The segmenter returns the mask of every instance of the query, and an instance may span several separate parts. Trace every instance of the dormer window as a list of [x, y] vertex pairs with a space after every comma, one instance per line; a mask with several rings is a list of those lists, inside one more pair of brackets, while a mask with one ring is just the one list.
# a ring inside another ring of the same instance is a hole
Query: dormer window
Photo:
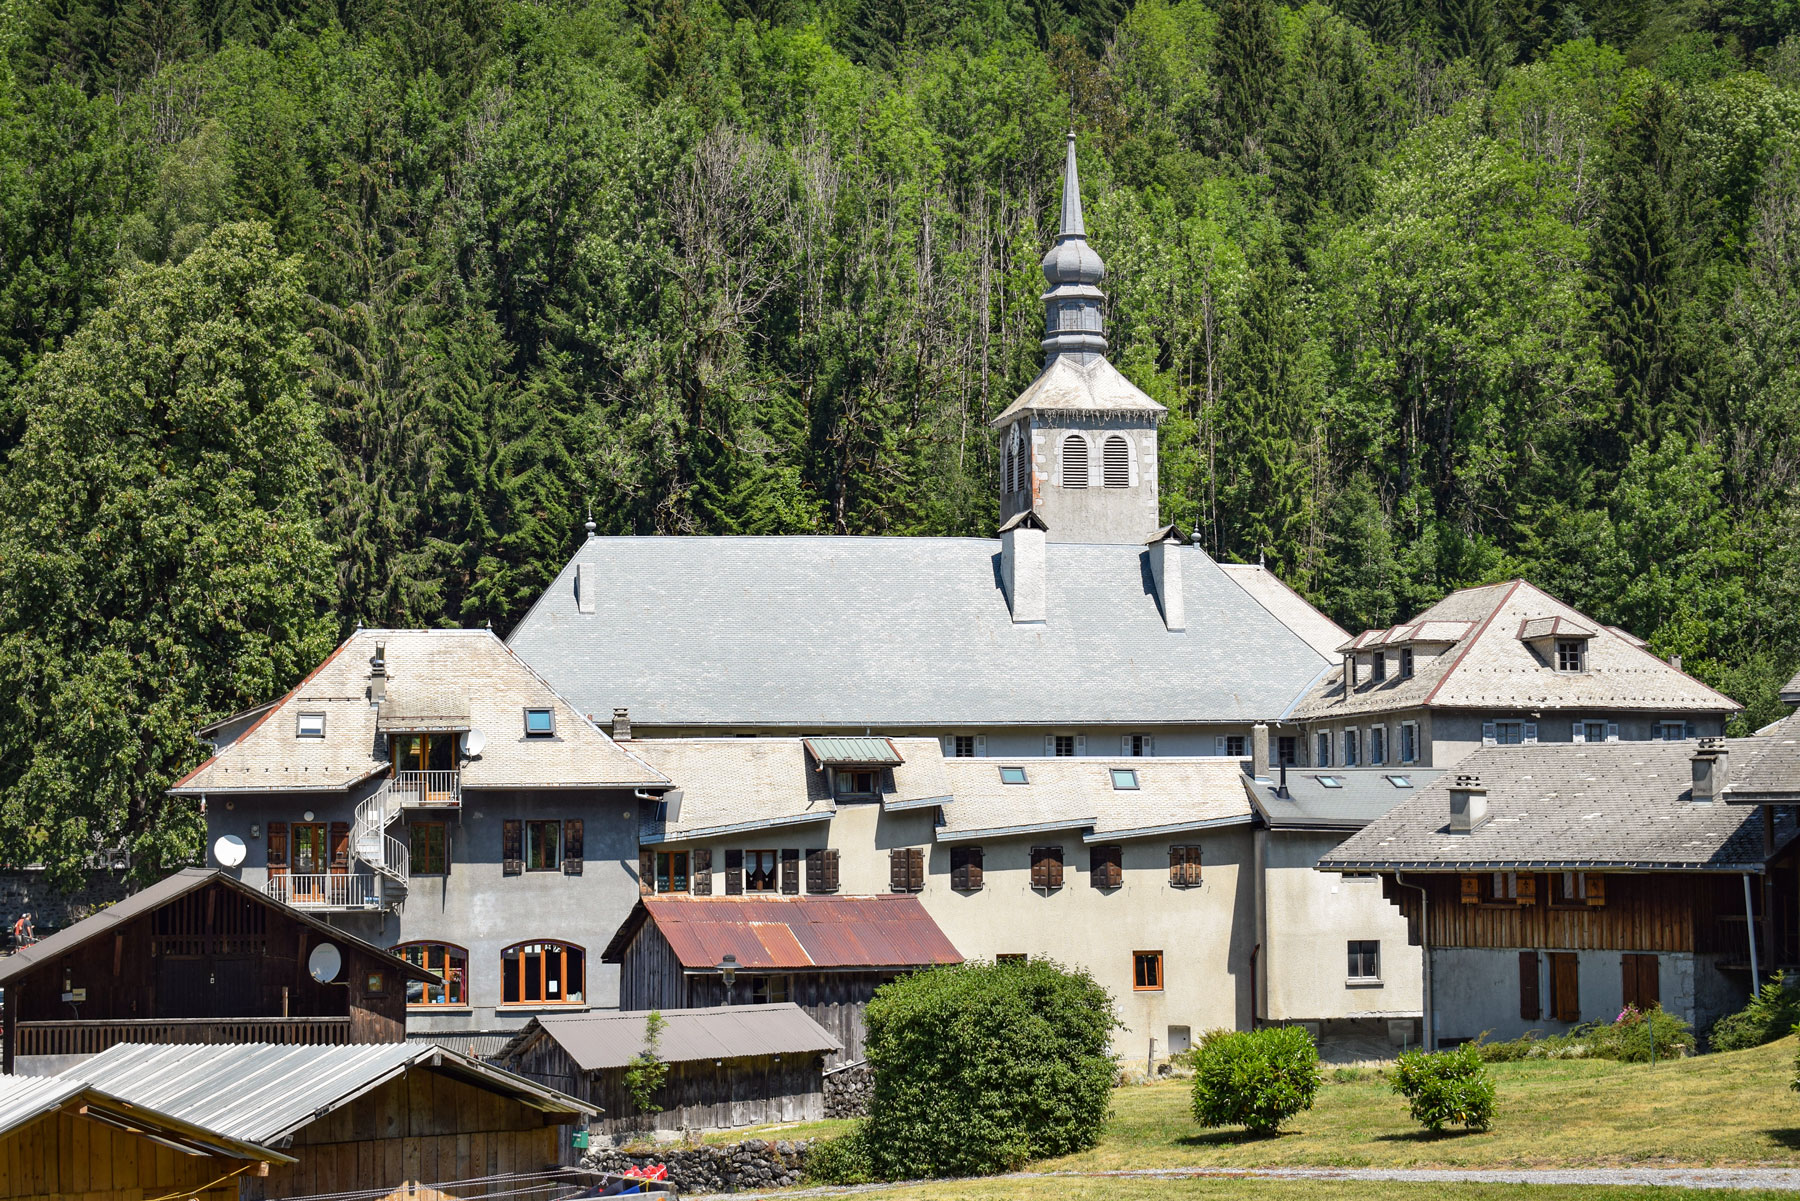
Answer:
[[297, 717], [296, 736], [301, 739], [322, 740], [325, 736], [326, 715], [322, 712], [300, 712]]
[[1353, 654], [1345, 657], [1347, 679], [1349, 688], [1353, 689], [1357, 687], [1359, 682], [1358, 671], [1358, 657]]
[[1385, 681], [1387, 674], [1387, 658], [1384, 652], [1376, 652], [1371, 659], [1371, 681], [1377, 683]]
[[870, 770], [849, 770], [840, 768], [834, 770], [836, 796], [847, 798], [873, 798], [876, 794], [876, 784], [877, 772]]
[[549, 737], [555, 734], [554, 711], [549, 708], [528, 708], [523, 711], [526, 737]]
[[1415, 669], [1414, 652], [1411, 647], [1402, 647], [1399, 653], [1399, 677], [1404, 680], [1413, 678]]
[[1557, 639], [1555, 645], [1555, 663], [1557, 672], [1578, 673], [1585, 671], [1585, 641], [1578, 639]]
[[1086, 439], [1078, 434], [1070, 434], [1063, 441], [1061, 479], [1063, 488], [1084, 489], [1089, 486], [1089, 449]]

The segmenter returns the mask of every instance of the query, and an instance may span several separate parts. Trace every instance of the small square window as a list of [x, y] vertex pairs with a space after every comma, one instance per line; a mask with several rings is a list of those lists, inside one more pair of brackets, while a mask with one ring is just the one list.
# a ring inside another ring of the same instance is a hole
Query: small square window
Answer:
[[1056, 735], [1054, 739], [1054, 757], [1073, 757], [1075, 753], [1075, 739], [1073, 735]]
[[857, 797], [872, 797], [876, 795], [877, 787], [876, 781], [877, 773], [870, 770], [856, 770], [834, 769], [835, 792], [837, 796], [846, 798]]
[[966, 758], [975, 756], [975, 740], [973, 735], [955, 735], [953, 743], [954, 758]]
[[1163, 964], [1161, 951], [1137, 951], [1133, 953], [1134, 969], [1134, 991], [1161, 991], [1163, 987]]
[[1110, 773], [1113, 786], [1116, 790], [1139, 790], [1139, 785], [1137, 773], [1134, 769], [1114, 768]]
[[1337, 789], [1342, 787], [1342, 782], [1338, 777], [1330, 775], [1325, 775], [1321, 774], [1314, 777], [1321, 786], [1328, 789]]
[[1578, 673], [1584, 671], [1585, 661], [1585, 643], [1578, 639], [1570, 639], [1556, 641], [1555, 655], [1557, 672]]
[[1244, 758], [1246, 754], [1246, 744], [1244, 735], [1227, 735], [1225, 739], [1225, 753], [1228, 758]]
[[373, 971], [366, 974], [364, 990], [365, 994], [371, 996], [380, 996], [386, 993], [386, 980], [385, 973], [378, 971]]
[[1005, 784], [1011, 784], [1022, 785], [1028, 783], [1026, 769], [1021, 766], [1004, 766], [999, 769], [1001, 782]]
[[322, 712], [300, 712], [297, 718], [297, 737], [305, 739], [324, 739], [325, 733], [326, 715]]
[[551, 708], [528, 708], [524, 711], [525, 719], [525, 731], [527, 736], [539, 737], [553, 735], [555, 731], [554, 712]]
[[1351, 980], [1361, 982], [1372, 982], [1380, 979], [1379, 962], [1380, 944], [1378, 940], [1353, 940], [1348, 942], [1348, 976]]

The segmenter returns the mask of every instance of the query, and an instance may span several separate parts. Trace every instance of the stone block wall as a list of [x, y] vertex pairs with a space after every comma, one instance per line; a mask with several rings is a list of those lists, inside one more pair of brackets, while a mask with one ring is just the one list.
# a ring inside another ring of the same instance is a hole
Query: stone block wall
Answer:
[[11, 924], [24, 912], [33, 913], [35, 929], [40, 937], [74, 924], [102, 908], [125, 898], [129, 893], [123, 871], [96, 870], [88, 872], [84, 885], [67, 892], [50, 888], [42, 870], [0, 871], [0, 943], [10, 950]]
[[734, 1144], [703, 1145], [648, 1152], [596, 1148], [583, 1156], [582, 1167], [620, 1174], [630, 1167], [641, 1168], [656, 1164], [667, 1165], [669, 1182], [682, 1194], [697, 1194], [763, 1190], [797, 1186], [803, 1179], [805, 1158], [810, 1140], [781, 1141], [748, 1140]]

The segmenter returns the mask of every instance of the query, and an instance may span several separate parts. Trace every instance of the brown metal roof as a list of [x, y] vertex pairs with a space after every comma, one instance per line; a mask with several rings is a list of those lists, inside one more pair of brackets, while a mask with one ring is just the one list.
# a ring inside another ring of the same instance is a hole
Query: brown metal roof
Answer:
[[[659, 1037], [658, 1058], [671, 1063], [771, 1055], [820, 1053], [842, 1051], [842, 1044], [794, 1003], [715, 1008], [662, 1010], [666, 1025]], [[541, 1032], [559, 1044], [583, 1072], [625, 1067], [644, 1049], [647, 1011], [602, 1011], [578, 1014], [538, 1016], [495, 1057], [503, 1066]]]
[[620, 963], [627, 946], [646, 921], [653, 921], [685, 969], [716, 969], [726, 953], [734, 956], [740, 968], [804, 970], [920, 967], [962, 961], [961, 955], [913, 895], [888, 895], [864, 897], [814, 896], [784, 898], [718, 897], [657, 897], [640, 899], [603, 954], [603, 962]]

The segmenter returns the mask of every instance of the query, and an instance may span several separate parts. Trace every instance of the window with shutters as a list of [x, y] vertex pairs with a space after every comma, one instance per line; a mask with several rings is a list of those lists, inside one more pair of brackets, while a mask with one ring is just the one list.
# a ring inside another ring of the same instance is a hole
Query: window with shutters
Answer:
[[271, 872], [275, 874], [286, 873], [288, 866], [288, 825], [284, 822], [270, 822], [267, 828], [266, 863]]
[[1075, 737], [1071, 735], [1055, 735], [1053, 743], [1053, 753], [1055, 757], [1073, 757], [1076, 752]]
[[1386, 729], [1382, 726], [1372, 726], [1369, 732], [1368, 755], [1368, 761], [1371, 766], [1380, 766], [1385, 764], [1386, 758]]
[[1550, 874], [1550, 907], [1558, 909], [1583, 909], [1602, 906], [1605, 900], [1604, 887], [1604, 877], [1587, 872], [1561, 872]]
[[1550, 967], [1550, 1015], [1553, 1020], [1572, 1023], [1580, 1021], [1579, 976], [1578, 960], [1576, 954], [1569, 952], [1551, 952], [1548, 956]]
[[1329, 732], [1322, 731], [1317, 734], [1316, 758], [1315, 767], [1327, 767], [1332, 766], [1331, 746], [1331, 736]]
[[1122, 886], [1122, 848], [1116, 844], [1090, 847], [1090, 882], [1092, 887], [1099, 889], [1115, 889]]
[[534, 820], [525, 823], [526, 846], [525, 871], [560, 871], [562, 866], [561, 859], [561, 822]]
[[1607, 729], [1606, 723], [1602, 721], [1573, 723], [1576, 736], [1574, 740], [1578, 742], [1603, 743], [1607, 741], [1606, 733]]
[[1226, 757], [1241, 759], [1247, 756], [1246, 739], [1244, 735], [1228, 735], [1223, 737], [1224, 745], [1224, 753]]
[[1519, 978], [1520, 1016], [1524, 1021], [1540, 1021], [1542, 1014], [1540, 996], [1540, 961], [1537, 951], [1521, 951], [1519, 955]]
[[1682, 721], [1666, 721], [1659, 724], [1659, 738], [1664, 741], [1682, 741], [1687, 737], [1686, 724]]
[[408, 1007], [462, 1006], [468, 1004], [467, 983], [467, 951], [460, 946], [423, 942], [400, 944], [394, 952], [408, 962], [434, 973], [440, 978], [438, 984], [410, 979], [406, 984], [406, 999]]
[[1161, 950], [1152, 951], [1133, 951], [1133, 959], [1134, 991], [1161, 991], [1163, 987], [1163, 959]]
[[800, 853], [798, 848], [783, 848], [780, 852], [780, 892], [785, 895], [799, 895], [801, 886], [800, 865]]
[[778, 853], [774, 850], [747, 850], [743, 852], [744, 889], [748, 893], [775, 893], [779, 890]]
[[835, 849], [825, 849], [813, 848], [805, 852], [806, 874], [806, 892], [816, 894], [836, 893], [839, 889], [839, 852]]
[[710, 849], [700, 848], [691, 852], [691, 884], [693, 896], [709, 896], [713, 893]]
[[446, 824], [441, 822], [417, 822], [409, 824], [408, 841], [410, 871], [414, 875], [443, 875], [446, 871]]
[[1034, 889], [1046, 891], [1057, 889], [1063, 886], [1063, 851], [1061, 846], [1042, 846], [1031, 848], [1031, 885]]
[[741, 895], [744, 891], [744, 852], [740, 849], [728, 849], [725, 854], [726, 886], [726, 895]]
[[1343, 767], [1356, 767], [1360, 761], [1360, 742], [1359, 731], [1355, 729], [1346, 729], [1343, 734]]
[[516, 875], [523, 871], [523, 822], [516, 819], [507, 819], [502, 822], [502, 855], [503, 875]]
[[1089, 482], [1089, 449], [1086, 439], [1076, 433], [1065, 436], [1062, 446], [1062, 460], [1061, 479], [1063, 487], [1073, 489], [1087, 489]]
[[1380, 940], [1352, 940], [1347, 943], [1348, 959], [1348, 979], [1354, 983], [1380, 982]]
[[980, 890], [983, 886], [983, 850], [979, 847], [952, 847], [951, 852], [951, 887], [958, 891], [970, 892]]
[[565, 875], [577, 876], [583, 874], [584, 852], [584, 826], [583, 819], [566, 819], [563, 824], [562, 870]]
[[1411, 764], [1418, 761], [1418, 739], [1417, 724], [1409, 722], [1401, 724], [1399, 731], [1400, 741], [1400, 761], [1405, 764]]
[[1202, 881], [1202, 848], [1197, 845], [1171, 845], [1169, 855], [1169, 884], [1176, 888], [1189, 888], [1201, 886]]
[[655, 889], [657, 893], [685, 893], [689, 891], [689, 853], [685, 851], [658, 851], [655, 860]]
[[585, 992], [585, 954], [583, 948], [573, 944], [545, 941], [533, 941], [508, 947], [502, 953], [502, 1005], [573, 1005], [583, 1003]]
[[975, 757], [975, 739], [973, 735], [956, 735], [953, 739], [953, 757], [962, 758]]
[[1125, 437], [1115, 434], [1107, 437], [1103, 445], [1103, 482], [1105, 487], [1111, 489], [1128, 488], [1130, 480], [1130, 449]]
[[1493, 745], [1521, 745], [1524, 741], [1524, 723], [1520, 721], [1498, 721], [1493, 723]]
[[923, 848], [911, 847], [890, 849], [890, 891], [895, 892], [919, 892], [923, 889], [925, 854]]
[[1154, 755], [1154, 741], [1153, 736], [1145, 734], [1122, 735], [1121, 753], [1128, 757], [1148, 757]]

